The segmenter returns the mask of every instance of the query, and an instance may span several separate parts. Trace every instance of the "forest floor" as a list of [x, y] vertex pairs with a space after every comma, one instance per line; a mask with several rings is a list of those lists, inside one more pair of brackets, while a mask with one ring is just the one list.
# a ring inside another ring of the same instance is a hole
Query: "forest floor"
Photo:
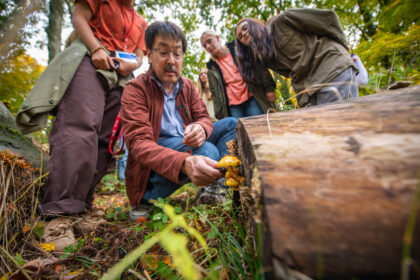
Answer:
[[[261, 274], [260, 264], [255, 255], [252, 243], [241, 208], [232, 203], [232, 191], [222, 188], [215, 201], [193, 185], [187, 184], [165, 200], [159, 199], [153, 207], [150, 218], [130, 222], [128, 215], [130, 208], [123, 183], [115, 173], [106, 175], [98, 187], [95, 196], [93, 211], [102, 218], [103, 222], [88, 232], [73, 231], [78, 245], [66, 247], [64, 255], [58, 256], [48, 244], [44, 244], [42, 237], [46, 223], [34, 214], [34, 203], [39, 195], [39, 190], [34, 190], [26, 203], [22, 198], [18, 208], [16, 199], [10, 202], [7, 208], [11, 220], [0, 219], [3, 232], [0, 247], [0, 279], [99, 279], [112, 267], [119, 262], [126, 263], [126, 268], [117, 273], [123, 279], [197, 279], [201, 278], [212, 279], [259, 279]], [[147, 245], [145, 250], [129, 263], [124, 259], [129, 253]], [[14, 197], [29, 196], [27, 190], [22, 194], [15, 194]], [[38, 182], [36, 178], [31, 181], [31, 187]], [[3, 174], [7, 172], [2, 165]], [[197, 193], [200, 193], [200, 198], [196, 199]], [[83, 218], [82, 215], [71, 219]]]

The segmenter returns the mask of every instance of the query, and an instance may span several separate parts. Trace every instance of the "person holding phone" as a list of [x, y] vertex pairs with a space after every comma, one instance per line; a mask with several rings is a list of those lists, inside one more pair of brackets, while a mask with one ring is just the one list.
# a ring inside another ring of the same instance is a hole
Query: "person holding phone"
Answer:
[[[114, 122], [120, 109], [123, 81], [127, 82], [132, 76], [132, 72], [140, 66], [146, 50], [144, 39], [144, 34], [148, 23], [135, 11], [134, 0], [76, 0], [72, 21], [76, 32], [85, 47], [86, 52], [72, 53], [75, 58], [78, 54], [83, 56], [58, 106], [55, 120], [50, 136], [51, 155], [48, 166], [50, 172], [43, 199], [38, 210], [42, 216], [52, 217], [82, 213], [91, 208], [95, 187], [106, 172], [107, 162], [113, 158], [108, 151], [108, 144]], [[98, 74], [105, 76], [114, 75], [117, 80], [115, 84], [104, 86]]]

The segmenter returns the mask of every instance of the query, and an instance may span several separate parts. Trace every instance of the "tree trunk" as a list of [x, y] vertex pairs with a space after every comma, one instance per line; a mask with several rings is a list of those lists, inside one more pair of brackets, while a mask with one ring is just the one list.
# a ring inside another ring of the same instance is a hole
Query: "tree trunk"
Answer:
[[[41, 149], [34, 144], [31, 139], [23, 135], [17, 130], [14, 117], [7, 108], [1, 101], [0, 104], [0, 153], [7, 151], [12, 153], [23, 158], [30, 163], [32, 167], [38, 168], [42, 168], [43, 172], [47, 169], [48, 157], [49, 157], [44, 151], [41, 156]], [[1, 174], [2, 176], [5, 174]]]
[[50, 0], [49, 5], [49, 22], [47, 28], [45, 29], [48, 37], [48, 42], [49, 62], [59, 53], [61, 52], [61, 35], [64, 18], [64, 0]]
[[[254, 228], [254, 240], [261, 252], [268, 278], [304, 279], [297, 271], [312, 278], [333, 279], [398, 279], [401, 264], [404, 239], [411, 250], [411, 257], [418, 266], [420, 258], [420, 208], [413, 203], [416, 189], [420, 190], [419, 176], [420, 166], [420, 86], [368, 96], [345, 102], [322, 105], [306, 109], [270, 114], [268, 127], [266, 115], [238, 120], [238, 143], [244, 167], [247, 186], [240, 191], [244, 209], [248, 212], [250, 225]], [[415, 231], [406, 229], [409, 217], [416, 213]], [[407, 238], [410, 234], [414, 238], [411, 245]]]

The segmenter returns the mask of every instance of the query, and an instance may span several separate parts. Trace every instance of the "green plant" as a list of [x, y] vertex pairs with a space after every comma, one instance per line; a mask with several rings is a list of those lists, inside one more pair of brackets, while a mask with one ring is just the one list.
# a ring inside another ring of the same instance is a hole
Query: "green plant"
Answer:
[[106, 219], [118, 221], [125, 220], [127, 219], [126, 212], [125, 213], [121, 207], [114, 207], [116, 208], [112, 208], [110, 212], [109, 210], [106, 216], [108, 218]]
[[187, 248], [188, 239], [184, 235], [173, 231], [177, 228], [183, 229], [195, 238], [204, 249], [207, 250], [207, 244], [201, 235], [194, 228], [189, 226], [182, 215], [177, 215], [172, 206], [164, 204], [158, 202], [154, 205], [161, 207], [163, 211], [169, 218], [171, 222], [165, 229], [146, 240], [143, 244], [132, 251], [105, 273], [101, 279], [116, 279], [133, 263], [150, 249], [154, 245], [159, 242], [163, 248], [171, 254], [173, 259], [173, 262], [179, 273], [186, 279], [200, 279], [200, 274], [195, 267], [194, 262]]

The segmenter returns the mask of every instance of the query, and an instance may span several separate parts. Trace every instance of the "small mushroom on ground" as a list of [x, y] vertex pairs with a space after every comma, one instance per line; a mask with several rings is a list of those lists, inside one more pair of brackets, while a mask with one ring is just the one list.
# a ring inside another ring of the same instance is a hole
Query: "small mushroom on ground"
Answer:
[[220, 168], [226, 168], [227, 170], [226, 174], [225, 175], [226, 178], [225, 185], [232, 188], [232, 189], [236, 190], [239, 185], [243, 183], [244, 179], [243, 177], [239, 175], [238, 171], [234, 168], [242, 164], [240, 160], [236, 157], [235, 156], [227, 155], [222, 158], [218, 163], [217, 167]]

